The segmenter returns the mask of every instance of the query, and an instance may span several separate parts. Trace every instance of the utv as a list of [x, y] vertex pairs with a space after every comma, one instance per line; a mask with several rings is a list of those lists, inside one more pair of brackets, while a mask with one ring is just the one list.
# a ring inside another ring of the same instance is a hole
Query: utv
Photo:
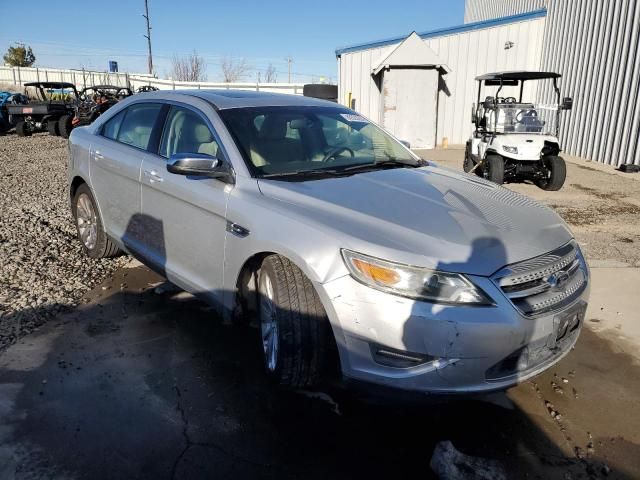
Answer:
[[79, 97], [74, 84], [62, 82], [34, 82], [23, 85], [27, 87], [34, 87], [38, 96], [38, 101], [31, 102], [27, 105], [9, 105], [7, 109], [11, 122], [15, 124], [16, 132], [18, 136], [30, 136], [33, 132], [47, 131], [52, 135], [58, 135], [68, 138], [72, 128], [72, 120]]
[[[562, 75], [551, 72], [514, 71], [487, 74], [476, 77], [478, 84], [477, 102], [472, 109], [472, 122], [475, 126], [472, 138], [467, 141], [463, 167], [466, 172], [474, 172], [478, 175], [499, 184], [505, 183], [532, 182], [544, 190], [558, 190], [563, 186], [566, 176], [566, 164], [558, 155], [561, 150], [558, 139], [560, 111], [572, 109], [572, 99], [566, 96], [561, 103], [557, 80]], [[540, 104], [523, 100], [525, 81], [536, 80], [526, 92], [534, 97], [541, 92], [545, 80], [551, 82], [556, 99], [556, 104]], [[479, 101], [484, 87], [498, 87], [495, 96], [487, 96], [484, 101]]]
[[29, 101], [28, 97], [19, 93], [15, 93], [3, 91], [0, 91], [0, 135], [1, 135], [9, 131], [13, 126], [10, 121], [7, 109], [8, 105], [26, 105]]
[[126, 97], [134, 95], [130, 88], [110, 85], [97, 85], [83, 89], [79, 95], [80, 100], [76, 106], [75, 113], [72, 123], [73, 128], [91, 123], [103, 113], [118, 102]]

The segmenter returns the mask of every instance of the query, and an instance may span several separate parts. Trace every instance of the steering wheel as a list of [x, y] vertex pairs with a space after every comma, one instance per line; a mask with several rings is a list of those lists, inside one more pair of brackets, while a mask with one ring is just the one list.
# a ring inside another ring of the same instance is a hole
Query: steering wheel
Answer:
[[348, 147], [344, 146], [338, 146], [330, 149], [324, 156], [322, 160], [323, 164], [325, 162], [330, 162], [332, 158], [335, 161], [335, 157], [340, 153], [344, 151], [348, 151], [353, 159], [354, 156], [355, 158], [355, 154], [353, 150]]
[[538, 117], [538, 114], [536, 110], [522, 110], [517, 114], [515, 118], [516, 122], [521, 123], [525, 117], [529, 117], [536, 118]]

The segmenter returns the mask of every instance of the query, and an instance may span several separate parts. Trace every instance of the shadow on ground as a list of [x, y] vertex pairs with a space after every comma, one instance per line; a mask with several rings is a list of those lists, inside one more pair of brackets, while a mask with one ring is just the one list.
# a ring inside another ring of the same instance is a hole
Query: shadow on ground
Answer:
[[[603, 463], [596, 450], [580, 459], [563, 451], [538, 425], [550, 419], [536, 419], [503, 397], [508, 409], [489, 402], [465, 400], [442, 404], [374, 400], [330, 386], [324, 393], [283, 392], [267, 384], [262, 373], [257, 330], [247, 326], [227, 326], [218, 321], [210, 308], [185, 293], [156, 295], [149, 284], [161, 280], [143, 267], [120, 270], [109, 283], [95, 289], [88, 304], [17, 343], [0, 356], [0, 478], [333, 478], [433, 478], [428, 464], [437, 441], [448, 440], [467, 454], [500, 460], [511, 478], [605, 478]], [[539, 388], [528, 382], [518, 394], [532, 399], [546, 416]], [[631, 478], [639, 471], [609, 463], [612, 470], [607, 478]], [[627, 453], [638, 458], [638, 446], [631, 444]]]

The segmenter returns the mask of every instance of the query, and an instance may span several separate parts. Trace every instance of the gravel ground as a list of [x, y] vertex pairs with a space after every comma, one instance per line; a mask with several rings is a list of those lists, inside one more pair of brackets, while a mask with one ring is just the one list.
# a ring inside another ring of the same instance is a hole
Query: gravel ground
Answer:
[[109, 260], [92, 260], [83, 255], [68, 205], [66, 172], [68, 157], [67, 140], [39, 133], [30, 138], [21, 138], [11, 134], [0, 137], [0, 351], [18, 338], [33, 331], [54, 315], [78, 304], [86, 291], [101, 282], [117, 268], [126, 262], [126, 257]]

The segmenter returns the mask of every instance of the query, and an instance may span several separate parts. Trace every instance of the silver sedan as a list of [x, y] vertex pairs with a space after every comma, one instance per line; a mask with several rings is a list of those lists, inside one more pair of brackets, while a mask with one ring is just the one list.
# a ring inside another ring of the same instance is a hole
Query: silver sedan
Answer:
[[265, 372], [277, 383], [291, 387], [309, 387], [322, 379], [331, 364], [340, 365], [342, 377], [402, 389], [436, 393], [474, 392], [503, 389], [543, 371], [571, 350], [582, 326], [589, 289], [589, 271], [580, 250], [564, 222], [549, 209], [525, 197], [476, 177], [454, 172], [423, 161], [380, 127], [353, 111], [333, 103], [302, 97], [255, 92], [192, 90], [138, 94], [120, 102], [91, 125], [73, 130], [70, 142], [69, 195], [79, 237], [87, 255], [96, 258], [128, 252], [182, 288], [215, 305], [224, 318], [255, 317], [261, 326], [255, 340], [264, 353]]

